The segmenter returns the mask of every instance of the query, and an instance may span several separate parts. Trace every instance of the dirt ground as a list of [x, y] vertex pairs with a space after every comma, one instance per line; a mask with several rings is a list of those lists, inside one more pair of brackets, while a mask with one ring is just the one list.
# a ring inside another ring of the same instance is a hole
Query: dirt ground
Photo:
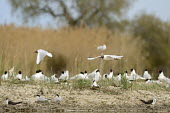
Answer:
[[[102, 88], [98, 90], [94, 90], [88, 89], [81, 90], [68, 88], [56, 87], [51, 88], [47, 87], [44, 87], [40, 85], [18, 84], [12, 84], [2, 83], [0, 86], [0, 112], [55, 112], [90, 112], [114, 112], [112, 111], [119, 112], [159, 112], [157, 111], [164, 112], [170, 112], [170, 92], [165, 90], [164, 91], [158, 90], [148, 91], [150, 90], [123, 90], [118, 87], [110, 86], [106, 88]], [[41, 103], [36, 102], [35, 95], [40, 94], [40, 92], [41, 88], [43, 92], [42, 98], [43, 97], [51, 99], [49, 102]], [[153, 97], [157, 98], [157, 101], [155, 105], [146, 105], [141, 102], [140, 99], [146, 100], [153, 99]], [[23, 103], [19, 105], [5, 105], [5, 101], [6, 97], [15, 102], [20, 101], [24, 102]], [[60, 104], [57, 104], [54, 100], [55, 96], [53, 95], [57, 93], [62, 97], [62, 100]]]

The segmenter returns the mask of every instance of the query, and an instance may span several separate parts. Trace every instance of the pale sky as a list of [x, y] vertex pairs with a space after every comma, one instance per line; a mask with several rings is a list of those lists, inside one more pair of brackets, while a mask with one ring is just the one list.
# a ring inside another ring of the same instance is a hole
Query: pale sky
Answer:
[[[150, 13], [155, 15], [165, 21], [170, 21], [170, 0], [137, 0], [130, 9], [127, 15], [128, 15], [128, 18], [131, 19], [135, 17], [135, 15], [138, 15], [142, 13], [140, 12]], [[5, 24], [9, 24], [13, 23], [18, 25], [22, 25], [21, 20], [16, 16], [20, 16], [19, 15], [15, 16], [16, 15], [12, 15], [10, 5], [8, 4], [6, 0], [0, 0], [0, 23], [1, 25]], [[51, 19], [49, 18], [44, 18], [37, 22], [37, 25], [41, 25], [44, 26], [49, 25], [49, 21], [51, 21]]]

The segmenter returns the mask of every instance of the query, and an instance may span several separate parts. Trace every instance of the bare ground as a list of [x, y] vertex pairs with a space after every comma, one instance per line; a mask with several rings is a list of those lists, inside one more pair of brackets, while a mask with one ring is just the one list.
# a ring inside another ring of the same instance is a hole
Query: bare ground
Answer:
[[[76, 89], [70, 88], [66, 88], [59, 86], [57, 86], [57, 84], [53, 86], [44, 86], [40, 84], [36, 84], [32, 85], [28, 84], [16, 84], [2, 83], [0, 87], [0, 112], [55, 112], [73, 112], [71, 111], [78, 112], [95, 112], [93, 111], [100, 112], [109, 112], [113, 111], [118, 112], [155, 112], [159, 111], [164, 112], [170, 112], [170, 95], [169, 97], [170, 92], [167, 90], [123, 90], [118, 87], [111, 86], [107, 87], [102, 87], [98, 90], [85, 89], [83, 90]], [[41, 88], [43, 92], [43, 97], [52, 99], [51, 101], [43, 103], [40, 103], [36, 102], [35, 95], [40, 94], [40, 92]], [[139, 99], [150, 100], [148, 99], [153, 99], [153, 97], [157, 97], [157, 101], [156, 105], [146, 105], [142, 103]], [[5, 101], [6, 97], [7, 97], [13, 101], [17, 102], [18, 101], [22, 101], [23, 103], [24, 104], [12, 106], [13, 105], [5, 105]], [[56, 93], [60, 95], [62, 97], [62, 101], [59, 105], [53, 100]]]

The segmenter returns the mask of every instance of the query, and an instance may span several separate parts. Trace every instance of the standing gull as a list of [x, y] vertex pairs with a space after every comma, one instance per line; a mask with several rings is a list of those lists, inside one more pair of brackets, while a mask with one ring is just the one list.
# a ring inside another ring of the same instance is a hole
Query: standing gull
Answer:
[[87, 78], [92, 80], [94, 77], [96, 73], [96, 71], [99, 69], [95, 69], [95, 70], [87, 75]]
[[127, 77], [127, 79], [131, 81], [140, 79], [145, 80], [145, 79], [146, 78], [142, 77], [136, 73], [134, 69], [131, 69], [131, 73], [130, 76]]
[[22, 73], [23, 72], [19, 71], [15, 78], [19, 79], [20, 81], [22, 78]]
[[143, 76], [146, 80], [151, 80], [151, 75], [149, 74], [147, 69], [145, 69]]
[[6, 100], [6, 104], [9, 105], [15, 105], [23, 103], [21, 102], [16, 102], [10, 101], [7, 97]]
[[110, 73], [109, 74], [105, 74], [103, 75], [103, 79], [112, 79], [113, 77], [113, 71], [114, 70], [110, 69]]
[[8, 72], [6, 70], [3, 75], [1, 77], [2, 80], [8, 80]]
[[80, 73], [70, 78], [71, 79], [85, 79], [84, 72], [80, 72]]
[[151, 100], [146, 101], [141, 99], [139, 100], [145, 104], [150, 104], [155, 105], [157, 100], [158, 99], [154, 98]]
[[56, 83], [60, 82], [59, 81], [57, 77], [56, 78], [56, 74], [55, 74], [51, 76], [51, 81], [55, 82]]
[[66, 71], [62, 71], [60, 76], [59, 79], [60, 80], [65, 81], [69, 79], [69, 71], [67, 69]]
[[170, 83], [170, 79], [164, 76], [164, 74], [162, 70], [161, 71], [160, 69], [159, 74], [158, 80], [164, 83]]
[[51, 99], [48, 99], [44, 98], [39, 96], [41, 95], [36, 95], [36, 100], [39, 102], [45, 102], [49, 100]]
[[61, 96], [60, 97], [57, 93], [55, 96], [55, 101], [58, 103], [60, 103], [62, 99]]
[[97, 82], [98, 81], [101, 79], [100, 71], [98, 70], [97, 70], [93, 79], [94, 80]]

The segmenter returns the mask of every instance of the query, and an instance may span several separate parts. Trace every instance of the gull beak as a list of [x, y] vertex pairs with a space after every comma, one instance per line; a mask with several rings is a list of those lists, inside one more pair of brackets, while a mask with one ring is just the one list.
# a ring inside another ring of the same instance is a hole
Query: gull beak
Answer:
[[33, 52], [36, 53], [38, 53], [38, 51]]

